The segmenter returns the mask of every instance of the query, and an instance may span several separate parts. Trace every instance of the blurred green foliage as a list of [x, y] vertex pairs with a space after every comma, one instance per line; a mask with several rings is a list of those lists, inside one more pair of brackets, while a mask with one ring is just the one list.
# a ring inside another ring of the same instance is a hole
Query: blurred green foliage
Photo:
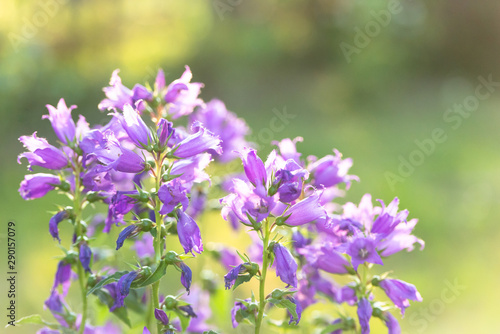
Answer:
[[[263, 155], [270, 151], [270, 140], [299, 136], [305, 137], [299, 148], [305, 154], [326, 155], [335, 147], [355, 161], [351, 172], [361, 177], [361, 183], [353, 185], [345, 199], [357, 202], [366, 191], [386, 201], [398, 195], [404, 208], [420, 220], [415, 233], [427, 242], [425, 251], [395, 255], [385, 265], [418, 287], [424, 299], [423, 304], [413, 303], [402, 322], [405, 333], [484, 333], [498, 330], [496, 301], [500, 296], [497, 284], [499, 273], [498, 227], [500, 178], [499, 123], [500, 92], [496, 91], [454, 129], [442, 119], [446, 111], [475, 92], [479, 76], [500, 80], [498, 22], [499, 2], [474, 0], [401, 1], [402, 11], [390, 17], [387, 26], [379, 25], [379, 31], [348, 60], [340, 47], [343, 42], [354, 46], [359, 31], [364, 31], [380, 12], [388, 8], [390, 1], [319, 0], [265, 1], [261, 2], [220, 0], [152, 1], [43, 0], [39, 1], [2, 0], [0, 14], [0, 121], [2, 167], [0, 181], [2, 227], [9, 219], [17, 222], [18, 293], [18, 316], [39, 313], [51, 287], [59, 251], [48, 233], [49, 210], [55, 210], [56, 193], [34, 202], [24, 202], [16, 192], [26, 170], [14, 161], [23, 148], [16, 138], [38, 131], [40, 136], [54, 139], [49, 123], [41, 120], [46, 104], [55, 104], [62, 96], [92, 123], [103, 122], [106, 117], [96, 109], [113, 69], [119, 68], [125, 84], [130, 87], [137, 82], [152, 81], [158, 67], [164, 68], [170, 81], [178, 77], [186, 64], [190, 65], [196, 81], [206, 83], [201, 96], [206, 100], [216, 97], [225, 101], [228, 108], [247, 120], [253, 130], [252, 139], [260, 145]], [[407, 159], [418, 147], [415, 142], [430, 138], [435, 128], [442, 128], [447, 135], [411, 174], [391, 187], [386, 177], [387, 172], [398, 173], [401, 157]], [[217, 227], [204, 230], [204, 239], [223, 242], [232, 236], [218, 215], [208, 215], [203, 224]], [[295, 117], [270, 139], [265, 130], [275, 110], [285, 110]], [[442, 298], [448, 282], [455, 281], [466, 287], [451, 303]], [[227, 308], [221, 307], [214, 313], [219, 322], [228, 322]], [[22, 327], [6, 332], [33, 333], [33, 327]], [[231, 292], [221, 292], [219, 305], [232, 298]], [[320, 305], [314, 309], [334, 311], [330, 306]], [[114, 233], [106, 240], [112, 248], [115, 238]], [[116, 256], [122, 264], [126, 256], [123, 251]], [[383, 327], [375, 324], [375, 333], [384, 333]], [[180, 286], [175, 272], [170, 283]], [[3, 280], [0, 300], [5, 301]], [[235, 246], [244, 240], [234, 238]]]

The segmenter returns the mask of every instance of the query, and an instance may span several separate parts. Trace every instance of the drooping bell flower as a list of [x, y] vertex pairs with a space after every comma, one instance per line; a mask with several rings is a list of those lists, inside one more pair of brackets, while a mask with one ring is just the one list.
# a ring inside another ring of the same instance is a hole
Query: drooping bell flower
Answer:
[[278, 243], [276, 243], [273, 248], [274, 255], [275, 257], [276, 273], [280, 278], [283, 282], [296, 288], [297, 288], [297, 279], [296, 274], [298, 265], [293, 257], [287, 248]]
[[186, 253], [190, 252], [194, 255], [193, 251], [199, 254], [203, 251], [203, 247], [200, 230], [198, 226], [195, 221], [182, 210], [176, 210], [177, 216], [178, 216], [177, 229], [179, 240]]
[[49, 144], [46, 139], [37, 137], [35, 131], [32, 136], [21, 136], [19, 140], [29, 152], [21, 153], [18, 157], [17, 161], [20, 163], [22, 158], [26, 158], [29, 164], [28, 169], [32, 171], [31, 166], [38, 166], [53, 170], [58, 170], [68, 166], [68, 158], [63, 152], [52, 145]]
[[412, 251], [414, 248], [414, 244], [416, 243], [420, 244], [420, 251], [424, 248], [425, 244], [426, 243], [422, 240], [411, 234], [415, 226], [418, 221], [417, 219], [412, 219], [405, 224], [400, 224], [395, 227], [393, 231], [377, 244], [377, 249], [381, 250], [381, 255], [386, 257], [405, 249], [408, 251]]
[[387, 311], [383, 313], [384, 321], [385, 324], [388, 329], [388, 334], [401, 334], [401, 329], [398, 321], [397, 320], [390, 312]]
[[58, 265], [55, 276], [54, 283], [52, 290], [54, 291], [59, 285], [62, 286], [63, 295], [66, 295], [68, 291], [71, 284], [71, 264], [67, 263], [63, 260], [58, 263]]
[[349, 158], [342, 160], [342, 154], [338, 151], [334, 149], [335, 156], [331, 155], [328, 155], [318, 160], [311, 163], [308, 168], [312, 175], [313, 184], [317, 187], [323, 186], [326, 187], [331, 187], [341, 183], [345, 183], [348, 189], [352, 180], [359, 180], [357, 176], [348, 175], [348, 171], [352, 165], [352, 159]]
[[171, 137], [176, 129], [173, 129], [173, 124], [165, 119], [161, 118], [158, 124], [157, 135], [159, 147], [163, 149], [163, 148], [167, 147], [169, 137]]
[[24, 180], [20, 184], [19, 193], [23, 199], [28, 200], [39, 198], [44, 196], [50, 191], [54, 189], [61, 184], [60, 178], [54, 175], [45, 173], [39, 173], [35, 174], [31, 174], [25, 175]]
[[368, 334], [370, 333], [370, 329], [369, 322], [372, 315], [372, 307], [370, 301], [365, 298], [361, 298], [359, 302], [358, 303], [357, 313], [359, 321], [361, 328], [361, 334]]
[[76, 132], [76, 127], [74, 122], [71, 116], [71, 111], [77, 107], [73, 105], [68, 108], [66, 105], [65, 101], [62, 97], [58, 103], [57, 108], [47, 104], [46, 106], [50, 114], [42, 116], [42, 119], [49, 119], [54, 130], [59, 140], [66, 145], [74, 141]]
[[186, 316], [188, 316], [192, 318], [196, 318], [197, 316], [197, 315], [194, 311], [191, 305], [181, 305], [183, 306], [179, 306], [178, 309], [183, 311], [184, 313], [185, 311]]
[[83, 243], [80, 245], [79, 254], [79, 259], [82, 265], [82, 266], [86, 272], [91, 273], [90, 264], [92, 256], [92, 252], [90, 248], [87, 243]]
[[387, 235], [393, 232], [396, 227], [401, 223], [406, 221], [409, 213], [407, 209], [400, 212], [398, 212], [399, 200], [397, 197], [386, 207], [383, 201], [379, 200], [382, 205], [382, 211], [373, 224], [371, 229], [371, 233], [378, 234]]
[[278, 146], [281, 157], [285, 160], [289, 160], [290, 159], [294, 160], [297, 164], [301, 164], [300, 158], [301, 154], [297, 152], [296, 145], [297, 142], [302, 142], [304, 138], [300, 137], [297, 137], [292, 140], [290, 138], [286, 138], [280, 141], [281, 142], [273, 141], [272, 144]]
[[132, 271], [122, 276], [117, 283], [117, 287], [119, 291], [118, 301], [118, 305], [124, 306], [124, 299], [128, 296], [131, 284], [135, 280], [138, 275], [138, 273], [134, 271]]
[[286, 298], [290, 300], [296, 306], [295, 311], [297, 315], [296, 319], [293, 314], [290, 312], [288, 312], [290, 317], [289, 323], [290, 325], [293, 321], [297, 325], [298, 325], [301, 319], [302, 311], [303, 311], [300, 303], [292, 296], [287, 296]]
[[183, 262], [181, 262], [180, 261], [179, 266], [181, 270], [181, 283], [185, 288], [189, 295], [192, 279], [192, 272], [190, 268]]
[[383, 279], [379, 284], [380, 286], [395, 305], [397, 307], [401, 310], [401, 314], [404, 315], [406, 308], [410, 306], [409, 300], [412, 300], [421, 302], [422, 298], [420, 294], [414, 285], [400, 280], [394, 279]]
[[134, 225], [130, 225], [121, 231], [117, 239], [116, 244], [117, 245], [116, 250], [118, 250], [122, 247], [125, 240], [138, 234], [141, 230], [140, 226]]
[[61, 242], [59, 235], [58, 224], [69, 217], [69, 213], [65, 210], [62, 210], [57, 213], [53, 216], [51, 218], [49, 222], [49, 231], [52, 237], [60, 242]]

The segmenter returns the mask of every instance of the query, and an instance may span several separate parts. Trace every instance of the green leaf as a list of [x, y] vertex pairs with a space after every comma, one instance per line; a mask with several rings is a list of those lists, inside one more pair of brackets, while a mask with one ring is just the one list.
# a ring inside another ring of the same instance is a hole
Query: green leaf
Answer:
[[[99, 300], [109, 308], [114, 304], [114, 300], [107, 290], [97, 290], [92, 293], [97, 296]], [[131, 326], [130, 319], [129, 321], [127, 309], [125, 307], [121, 307], [116, 309], [112, 312], [112, 313], [122, 321], [130, 328]]]
[[286, 299], [282, 299], [275, 303], [274, 304], [274, 305], [280, 308], [286, 308], [292, 315], [294, 319], [297, 319], [298, 317], [296, 310], [296, 304], [291, 301], [292, 300]]
[[87, 292], [87, 296], [91, 294], [95, 291], [101, 288], [105, 285], [110, 283], [118, 281], [122, 276], [130, 272], [128, 271], [120, 271], [108, 276], [100, 281], [92, 288]]
[[240, 285], [251, 280], [252, 276], [253, 275], [247, 274], [245, 275], [239, 275], [235, 281], [233, 288], [234, 291], [239, 285]]
[[321, 332], [321, 334], [326, 334], [331, 333], [335, 331], [340, 329], [344, 329], [344, 324], [342, 323], [338, 323], [336, 324], [332, 324], [325, 327]]
[[182, 329], [182, 333], [183, 331], [184, 333], [189, 325], [190, 320], [189, 316], [187, 316], [183, 313], [176, 309], [175, 312], [178, 316], [181, 324]]
[[133, 288], [137, 288], [144, 287], [146, 286], [154, 283], [161, 279], [166, 273], [166, 269], [169, 265], [165, 261], [161, 261], [154, 272], [148, 277], [143, 280], [134, 281], [131, 286]]

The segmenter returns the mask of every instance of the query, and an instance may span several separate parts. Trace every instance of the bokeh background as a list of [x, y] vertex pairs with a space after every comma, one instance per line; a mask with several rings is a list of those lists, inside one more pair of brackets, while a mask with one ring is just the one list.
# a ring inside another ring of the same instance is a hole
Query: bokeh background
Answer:
[[[304, 136], [299, 148], [304, 154], [325, 155], [335, 148], [355, 161], [352, 170], [362, 181], [354, 184], [344, 200], [357, 202], [366, 191], [387, 202], [396, 196], [419, 222], [414, 233], [426, 241], [424, 252], [400, 253], [385, 263], [398, 277], [416, 284], [425, 302], [412, 304], [402, 322], [405, 333], [498, 333], [499, 268], [500, 212], [500, 86], [493, 83], [489, 96], [463, 114], [447, 110], [472, 101], [482, 78], [500, 82], [500, 2], [484, 0], [385, 1], [325, 0], [298, 1], [196, 0], [187, 1], [3, 0], [0, 5], [0, 132], [1, 136], [0, 207], [2, 244], [0, 268], [5, 268], [5, 225], [10, 219], [17, 223], [18, 317], [34, 313], [51, 316], [41, 308], [52, 284], [59, 250], [48, 233], [49, 210], [55, 210], [56, 193], [32, 202], [23, 202], [16, 190], [26, 171], [25, 165], [18, 165], [15, 158], [23, 149], [17, 138], [37, 130], [40, 136], [55, 139], [48, 121], [41, 121], [47, 103], [55, 105], [62, 96], [93, 124], [107, 118], [96, 109], [112, 71], [118, 68], [126, 86], [153, 80], [158, 67], [166, 70], [168, 82], [177, 78], [188, 63], [196, 81], [206, 83], [201, 96], [207, 101], [214, 97], [224, 100], [228, 108], [247, 120], [253, 130], [252, 139], [259, 144], [263, 157], [271, 148], [269, 141], [289, 137]], [[207, 224], [214, 225], [205, 236], [219, 242], [234, 237], [214, 215]], [[269, 135], [270, 120], [278, 110], [292, 115], [287, 125]], [[442, 129], [446, 137], [423, 152], [416, 142], [429, 142], [435, 129]], [[13, 333], [34, 333], [36, 328], [28, 326], [6, 330]], [[1, 305], [6, 301], [5, 282], [2, 278]], [[385, 333], [384, 327], [375, 324], [374, 333]], [[396, 10], [384, 19], [378, 12]], [[402, 168], [402, 160], [417, 162]], [[112, 246], [115, 240], [112, 234], [107, 242]], [[460, 287], [450, 291], [449, 284]]]

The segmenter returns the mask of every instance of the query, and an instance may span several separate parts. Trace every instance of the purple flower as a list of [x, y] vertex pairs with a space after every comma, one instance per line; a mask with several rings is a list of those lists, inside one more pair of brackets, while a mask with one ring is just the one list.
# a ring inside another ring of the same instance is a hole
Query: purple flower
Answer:
[[64, 295], [66, 295], [69, 289], [71, 282], [71, 264], [60, 261], [57, 268], [55, 276], [54, 284], [52, 290], [53, 291], [60, 285], [62, 286], [63, 294]]
[[[239, 323], [239, 318], [243, 318], [243, 314], [247, 313], [247, 305], [239, 301], [235, 301], [235, 303], [232, 309], [231, 310], [231, 315], [233, 328], [234, 328], [238, 327]], [[250, 302], [250, 299], [246, 299], [245, 302]]]
[[278, 243], [276, 243], [273, 248], [275, 259], [276, 269], [276, 273], [280, 278], [283, 282], [296, 288], [297, 288], [297, 280], [296, 273], [298, 265], [293, 257], [287, 248], [283, 246]]
[[192, 272], [190, 268], [183, 262], [180, 262], [179, 267], [180, 265], [181, 273], [181, 283], [185, 288], [189, 295], [192, 279]]
[[168, 139], [172, 136], [175, 130], [172, 123], [167, 121], [167, 120], [162, 118], [159, 122], [157, 131], [158, 143], [160, 148], [164, 148], [166, 147], [168, 143]]
[[357, 314], [361, 328], [361, 334], [369, 334], [370, 330], [369, 321], [372, 315], [372, 307], [370, 301], [369, 301], [365, 298], [361, 298], [358, 304]]
[[185, 312], [187, 316], [191, 317], [192, 318], [196, 318], [197, 316], [197, 315], [194, 311], [191, 305], [181, 305], [183, 306], [179, 306], [178, 309]]
[[153, 142], [152, 135], [150, 130], [145, 123], [136, 110], [129, 104], [125, 104], [123, 108], [123, 115], [116, 113], [113, 115], [118, 118], [123, 128], [126, 132], [131, 141], [139, 148], [145, 148]]
[[406, 307], [410, 307], [409, 300], [411, 300], [422, 302], [422, 298], [420, 294], [414, 285], [400, 280], [394, 279], [385, 279], [380, 282], [380, 286], [395, 305], [397, 307], [401, 310], [401, 314], [404, 315]]
[[53, 313], [63, 313], [64, 309], [64, 308], [60, 295], [56, 292], [58, 291], [53, 291], [49, 297], [44, 303], [47, 308]]
[[130, 225], [121, 231], [117, 239], [116, 244], [117, 245], [116, 250], [118, 250], [122, 247], [125, 240], [126, 239], [133, 236], [137, 235], [140, 231], [140, 227], [139, 227], [135, 225]]
[[169, 319], [167, 315], [163, 310], [156, 308], [155, 307], [154, 315], [155, 313], [155, 318], [159, 321], [165, 326], [169, 324]]
[[49, 119], [56, 134], [60, 141], [66, 144], [73, 142], [75, 138], [76, 127], [74, 122], [71, 116], [71, 111], [77, 107], [73, 104], [69, 109], [66, 105], [65, 101], [61, 98], [58, 103], [57, 108], [47, 104], [46, 106], [50, 114], [42, 116], [42, 119]]
[[405, 224], [401, 224], [397, 225], [393, 231], [389, 235], [385, 236], [383, 240], [378, 243], [377, 249], [381, 250], [381, 255], [386, 257], [405, 249], [408, 251], [412, 251], [414, 248], [414, 244], [416, 243], [420, 244], [420, 251], [424, 248], [425, 244], [426, 243], [422, 240], [411, 234], [413, 229], [418, 221], [417, 219], [412, 219]]
[[267, 174], [265, 166], [261, 159], [257, 155], [254, 149], [245, 147], [242, 152], [239, 152], [240, 156], [242, 160], [245, 173], [249, 181], [256, 187], [259, 185], [266, 185], [267, 181]]
[[192, 78], [192, 74], [189, 67], [185, 66], [185, 71], [181, 77], [173, 82], [167, 87], [167, 91], [164, 97], [166, 102], [171, 104], [168, 111], [172, 116], [174, 120], [185, 115], [192, 113], [195, 107], [203, 105], [203, 102], [198, 96], [203, 85], [202, 83], [190, 83]]
[[305, 256], [308, 262], [309, 263], [316, 268], [323, 270], [330, 273], [339, 274], [343, 274], [348, 273], [347, 267], [349, 266], [349, 262], [338, 252], [334, 249], [332, 245], [326, 245], [324, 246], [308, 246], [299, 250], [300, 254]]
[[224, 276], [225, 284], [225, 289], [230, 289], [234, 284], [239, 275], [240, 274], [246, 271], [246, 269], [244, 265], [249, 263], [243, 263], [233, 268]]
[[189, 158], [175, 161], [171, 170], [171, 175], [182, 175], [178, 178], [185, 183], [193, 182], [198, 183], [205, 181], [210, 181], [210, 177], [204, 170], [208, 165], [211, 161], [210, 155], [207, 153], [205, 154], [200, 154], [196, 156]]
[[177, 216], [178, 216], [177, 229], [179, 240], [186, 253], [190, 252], [194, 255], [193, 251], [199, 254], [203, 251], [203, 246], [199, 227], [196, 223], [191, 217], [181, 210], [176, 210]]
[[302, 311], [303, 311], [301, 305], [295, 298], [291, 296], [287, 296], [287, 297], [292, 303], [296, 305], [296, 309], [295, 310], [297, 314], [297, 318], [296, 318], [289, 312], [290, 317], [289, 324], [293, 323], [294, 321], [296, 325], [298, 325], [301, 319]]
[[383, 315], [385, 319], [384, 322], [388, 329], [388, 334], [401, 334], [401, 329], [399, 324], [396, 318], [389, 312], [384, 312]]
[[[334, 331], [328, 334], [342, 334], [343, 332], [343, 330], [342, 329], [338, 329]], [[342, 319], [339, 318], [332, 322], [332, 325], [340, 324], [342, 323]]]
[[177, 205], [181, 204], [183, 212], [185, 211], [189, 203], [189, 200], [187, 196], [187, 189], [184, 188], [182, 184], [178, 179], [175, 179], [161, 186], [158, 192], [158, 197], [163, 204], [159, 212], [161, 214], [166, 214], [171, 213], [175, 209]]
[[49, 223], [49, 231], [53, 238], [58, 240], [60, 244], [61, 241], [59, 237], [59, 235], [58, 224], [69, 217], [69, 213], [65, 210], [62, 210], [54, 215], [50, 220]]
[[280, 154], [284, 160], [288, 160], [290, 159], [294, 160], [297, 164], [301, 164], [300, 159], [301, 153], [298, 153], [296, 147], [296, 143], [298, 142], [302, 142], [304, 138], [300, 137], [296, 137], [296, 138], [292, 140], [288, 138], [283, 139], [279, 142], [275, 141], [272, 142], [272, 144], [278, 146], [280, 153]]
[[296, 250], [297, 249], [303, 248], [308, 245], [312, 242], [312, 239], [307, 238], [299, 231], [297, 230], [293, 232], [292, 237], [293, 246]]
[[352, 165], [352, 161], [350, 158], [342, 160], [342, 154], [338, 151], [334, 149], [335, 156], [328, 155], [312, 163], [308, 168], [313, 177], [313, 184], [317, 187], [322, 186], [327, 187], [331, 187], [341, 183], [346, 183], [348, 189], [352, 180], [358, 180], [358, 176], [347, 175], [348, 171]]
[[105, 110], [113, 108], [123, 109], [123, 106], [128, 103], [129, 105], [134, 103], [133, 95], [134, 97], [134, 92], [128, 88], [123, 85], [121, 79], [118, 74], [120, 70], [116, 69], [112, 74], [109, 84], [111, 86], [103, 88], [103, 90], [107, 98], [100, 102], [98, 106], [99, 110]]
[[19, 193], [23, 199], [28, 200], [39, 198], [44, 196], [50, 191], [54, 189], [61, 184], [60, 178], [52, 174], [40, 173], [34, 174], [26, 175], [24, 179], [20, 184]]
[[117, 286], [119, 293], [117, 300], [119, 307], [123, 306], [125, 298], [128, 296], [131, 284], [135, 279], [137, 277], [138, 273], [134, 271], [133, 271], [122, 276], [117, 283]]
[[351, 242], [348, 246], [347, 250], [347, 254], [351, 256], [351, 261], [353, 266], [356, 271], [358, 266], [366, 262], [383, 265], [382, 259], [380, 257], [376, 249], [375, 241], [373, 239], [364, 237], [358, 237]]
[[227, 270], [231, 270], [239, 261], [239, 257], [232, 251], [226, 248], [222, 248], [219, 253], [220, 257], [220, 262]]
[[326, 219], [327, 213], [323, 206], [322, 207], [319, 201], [320, 199], [320, 191], [315, 191], [314, 193], [305, 199], [291, 206], [284, 214], [284, 221], [286, 225], [297, 226], [316, 221]]
[[134, 208], [134, 206], [137, 200], [127, 195], [136, 194], [138, 193], [135, 191], [119, 191], [106, 201], [109, 203], [108, 214], [105, 221], [105, 227], [102, 232], [108, 233], [110, 230], [112, 224], [114, 223], [118, 224], [123, 222], [123, 217]]
[[308, 179], [309, 172], [303, 168], [293, 160], [289, 159], [291, 160], [286, 161], [284, 167], [276, 172], [275, 176], [274, 187], [278, 186], [277, 192], [278, 192], [280, 201], [285, 203], [289, 203], [295, 200], [300, 197], [302, 191], [303, 179]]
[[198, 109], [193, 115], [190, 120], [191, 123], [198, 121], [202, 123], [207, 129], [215, 134], [221, 139], [222, 153], [221, 155], [213, 155], [213, 158], [221, 161], [222, 162], [227, 162], [237, 157], [234, 151], [241, 150], [248, 145], [245, 139], [245, 135], [249, 134], [249, 129], [244, 120], [239, 118], [233, 113], [227, 110], [223, 102], [216, 99], [214, 99], [206, 104], [206, 107]]
[[143, 332], [143, 334], [151, 334], [151, 332], [146, 328], [148, 327], [144, 327]]
[[32, 136], [21, 136], [19, 139], [26, 149], [27, 149], [31, 152], [26, 152], [19, 155], [17, 160], [19, 164], [22, 158], [26, 158], [29, 163], [28, 169], [32, 171], [31, 166], [40, 166], [48, 169], [57, 170], [64, 168], [68, 165], [68, 159], [62, 151], [49, 144], [46, 139], [37, 137], [35, 131]]
[[199, 123], [195, 123], [192, 128], [197, 130], [197, 132], [189, 136], [184, 139], [173, 148], [173, 155], [180, 158], [188, 158], [207, 151], [214, 152], [218, 154], [222, 153], [221, 145], [221, 140], [216, 136], [204, 127]]
[[386, 235], [392, 233], [397, 226], [402, 222], [405, 221], [405, 223], [409, 213], [408, 210], [404, 210], [398, 213], [399, 199], [396, 197], [386, 208], [384, 202], [380, 200], [380, 202], [382, 205], [382, 212], [377, 218], [373, 224], [371, 229], [371, 233], [380, 234]]
[[90, 264], [91, 259], [92, 257], [92, 253], [90, 247], [85, 243], [84, 243], [80, 245], [79, 254], [79, 259], [85, 271], [91, 273]]

